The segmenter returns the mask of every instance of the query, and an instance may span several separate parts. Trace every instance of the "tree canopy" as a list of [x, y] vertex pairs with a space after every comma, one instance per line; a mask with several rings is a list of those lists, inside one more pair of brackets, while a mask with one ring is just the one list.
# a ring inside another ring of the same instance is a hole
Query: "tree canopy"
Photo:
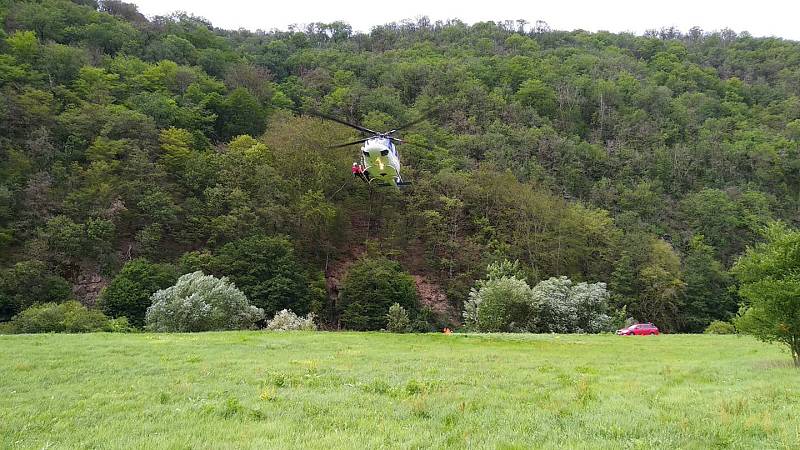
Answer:
[[741, 284], [739, 292], [746, 301], [735, 323], [738, 330], [751, 334], [764, 341], [781, 343], [788, 346], [796, 366], [800, 368], [800, 231], [789, 229], [782, 223], [774, 223], [765, 232], [766, 241], [748, 249], [744, 256], [739, 259], [734, 267], [734, 271]]

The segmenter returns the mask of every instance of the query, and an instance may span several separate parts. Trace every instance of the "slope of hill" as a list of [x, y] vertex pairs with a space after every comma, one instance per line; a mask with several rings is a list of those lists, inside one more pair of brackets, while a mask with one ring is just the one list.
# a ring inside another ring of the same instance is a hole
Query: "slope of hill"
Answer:
[[[186, 252], [214, 253], [225, 244], [255, 234], [288, 236], [312, 286], [332, 260], [350, 255], [354, 245], [399, 259], [414, 273], [438, 282], [456, 308], [490, 261], [518, 258], [532, 280], [558, 275], [609, 283], [615, 304], [635, 316], [659, 320], [666, 328], [697, 331], [714, 318], [726, 318], [738, 309], [726, 269], [769, 219], [800, 220], [800, 43], [736, 33], [664, 30], [643, 36], [520, 28], [518, 23], [407, 22], [376, 27], [368, 34], [354, 34], [345, 23], [313, 24], [302, 30], [258, 32], [220, 30], [189, 14], [145, 19], [132, 5], [116, 1], [0, 1], [0, 245], [4, 297], [31, 287], [12, 286], [24, 271], [44, 296], [65, 279], [88, 304], [128, 259], [140, 257], [176, 264]], [[325, 150], [326, 145], [354, 137], [347, 128], [301, 115], [309, 106], [379, 129], [411, 120], [435, 105], [437, 114], [405, 135], [434, 145], [433, 151], [401, 147], [406, 177], [416, 183], [407, 193], [368, 189], [352, 180], [348, 171], [357, 149]]]

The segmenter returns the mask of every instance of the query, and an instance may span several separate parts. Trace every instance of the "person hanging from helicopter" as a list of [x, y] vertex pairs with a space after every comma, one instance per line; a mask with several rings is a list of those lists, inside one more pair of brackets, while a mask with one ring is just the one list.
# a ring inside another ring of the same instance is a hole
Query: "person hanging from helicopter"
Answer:
[[352, 175], [355, 177], [359, 177], [362, 181], [367, 182], [368, 182], [368, 180], [361, 165], [359, 163], [355, 162], [354, 161], [352, 168]]

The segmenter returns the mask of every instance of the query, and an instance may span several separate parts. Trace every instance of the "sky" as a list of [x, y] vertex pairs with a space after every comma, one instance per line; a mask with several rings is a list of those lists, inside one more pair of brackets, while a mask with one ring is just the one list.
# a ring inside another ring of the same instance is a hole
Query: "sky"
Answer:
[[243, 28], [253, 30], [285, 29], [292, 24], [341, 21], [349, 23], [355, 30], [368, 32], [372, 26], [425, 16], [433, 21], [456, 18], [468, 23], [491, 20], [497, 21], [523, 19], [533, 23], [539, 20], [547, 22], [551, 29], [564, 30], [582, 29], [592, 31], [632, 32], [640, 34], [646, 30], [673, 26], [685, 32], [696, 25], [707, 31], [729, 28], [737, 32], [748, 31], [754, 36], [776, 36], [800, 41], [800, 0], [662, 0], [657, 2], [642, 0], [597, 0], [593, 1], [553, 0], [548, 1], [524, 0], [513, 1], [503, 0], [472, 1], [468, 0], [304, 0], [258, 1], [236, 0], [128, 0], [138, 5], [140, 12], [148, 16], [163, 15], [176, 11], [185, 11], [210, 20], [214, 26], [227, 29]]

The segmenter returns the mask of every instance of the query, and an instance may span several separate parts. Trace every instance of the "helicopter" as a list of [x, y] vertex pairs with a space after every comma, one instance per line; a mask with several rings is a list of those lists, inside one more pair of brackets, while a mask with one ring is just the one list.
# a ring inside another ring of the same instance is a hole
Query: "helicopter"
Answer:
[[392, 136], [397, 132], [417, 124], [427, 119], [434, 111], [427, 111], [422, 117], [385, 132], [380, 132], [316, 111], [310, 111], [311, 114], [320, 118], [333, 121], [357, 130], [368, 136], [351, 142], [329, 146], [329, 149], [341, 148], [362, 143], [359, 161], [353, 163], [353, 175], [358, 177], [371, 186], [374, 181], [377, 185], [399, 188], [412, 185], [401, 177], [400, 172], [401, 165], [400, 158], [396, 145], [407, 144], [431, 150], [429, 146], [408, 141]]

